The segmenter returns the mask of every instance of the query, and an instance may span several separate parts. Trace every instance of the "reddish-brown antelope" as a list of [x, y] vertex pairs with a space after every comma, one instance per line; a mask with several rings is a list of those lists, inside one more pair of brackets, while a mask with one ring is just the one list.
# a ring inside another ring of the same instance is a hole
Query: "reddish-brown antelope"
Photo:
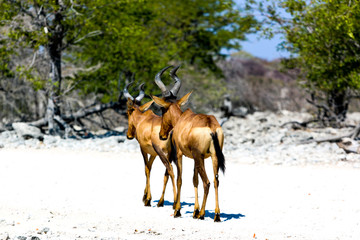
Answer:
[[[162, 118], [161, 129], [159, 133], [161, 139], [168, 139], [169, 133], [173, 128], [172, 137], [172, 142], [175, 148], [171, 150], [176, 152], [178, 173], [177, 180], [177, 200], [175, 208], [174, 217], [181, 216], [180, 211], [181, 208], [180, 197], [182, 181], [182, 155], [194, 159], [195, 164], [194, 168], [193, 183], [195, 191], [195, 202], [193, 216], [195, 218], [204, 219], [205, 215], [205, 207], [209, 190], [210, 183], [205, 170], [204, 160], [211, 155], [214, 175], [215, 199], [216, 201], [214, 221], [220, 221], [220, 213], [218, 196], [219, 176], [219, 167], [224, 173], [225, 167], [225, 159], [222, 150], [224, 135], [221, 127], [214, 116], [194, 113], [189, 109], [183, 112], [180, 107], [187, 102], [192, 92], [187, 94], [180, 99], [176, 101], [176, 93], [172, 92], [169, 94], [164, 84], [158, 78], [156, 83], [164, 94], [168, 94], [168, 97], [162, 98], [151, 96], [155, 103], [162, 107]], [[198, 173], [203, 181], [204, 195], [202, 205], [199, 212], [198, 189]], [[180, 66], [178, 66], [171, 71], [170, 76], [175, 80], [175, 84], [179, 89], [182, 83], [176, 74], [176, 72]]]
[[[145, 95], [143, 88], [143, 84], [139, 85], [140, 93], [136, 98], [132, 97], [128, 91], [128, 87], [133, 83], [131, 82], [124, 88], [124, 96], [128, 99], [127, 104], [128, 127], [127, 136], [128, 139], [132, 139], [135, 137], [139, 143], [145, 166], [146, 184], [143, 197], [144, 206], [150, 206], [152, 198], [150, 188], [150, 174], [153, 162], [158, 154], [166, 169], [164, 179], [164, 183], [162, 195], [158, 203], [157, 207], [163, 206], [164, 202], [164, 196], [169, 175], [172, 181], [174, 197], [174, 207], [176, 200], [176, 192], [173, 168], [172, 167], [170, 157], [170, 141], [164, 141], [159, 139], [159, 134], [161, 123], [161, 118], [148, 109], [154, 101], [148, 102], [142, 105], [139, 104]], [[148, 159], [148, 154], [151, 157]]]

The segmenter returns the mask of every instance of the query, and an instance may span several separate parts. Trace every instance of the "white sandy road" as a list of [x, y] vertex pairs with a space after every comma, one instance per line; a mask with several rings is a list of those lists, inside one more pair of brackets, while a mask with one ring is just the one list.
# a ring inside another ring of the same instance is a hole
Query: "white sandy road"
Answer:
[[[118, 153], [80, 152], [52, 149], [44, 150], [22, 149], [0, 149], [0, 239], [26, 237], [36, 236], [43, 239], [206, 239], [273, 239], [360, 239], [360, 170], [347, 167], [333, 167], [319, 166], [293, 167], [239, 164], [228, 155], [226, 175], [220, 175], [220, 187], [219, 194], [222, 223], [214, 223], [212, 219], [214, 212], [214, 192], [211, 186], [207, 207], [207, 213], [204, 221], [192, 219], [194, 196], [192, 183], [193, 161], [185, 158], [184, 163], [182, 198], [183, 205], [181, 218], [176, 219], [172, 218], [172, 188], [168, 183], [165, 208], [157, 208], [156, 204], [161, 194], [164, 168], [159, 160], [154, 161], [151, 182], [153, 200], [152, 207], [144, 207], [141, 200], [145, 183], [143, 160], [140, 153]], [[214, 180], [209, 159], [207, 165], [209, 180]], [[202, 186], [199, 191], [202, 196]]]

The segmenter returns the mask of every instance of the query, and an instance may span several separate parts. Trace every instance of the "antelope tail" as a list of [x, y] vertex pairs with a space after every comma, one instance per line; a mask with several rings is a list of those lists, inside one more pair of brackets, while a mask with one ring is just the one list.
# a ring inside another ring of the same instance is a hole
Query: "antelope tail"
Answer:
[[210, 133], [210, 134], [212, 138], [216, 154], [218, 161], [218, 166], [224, 174], [225, 172], [225, 158], [222, 152], [219, 142], [217, 134], [217, 132], [213, 133]]
[[171, 130], [170, 134], [170, 138], [169, 139], [171, 146], [171, 148], [169, 156], [169, 161], [171, 162], [175, 162], [173, 163], [177, 164], [177, 151], [176, 146], [173, 142], [173, 133]]

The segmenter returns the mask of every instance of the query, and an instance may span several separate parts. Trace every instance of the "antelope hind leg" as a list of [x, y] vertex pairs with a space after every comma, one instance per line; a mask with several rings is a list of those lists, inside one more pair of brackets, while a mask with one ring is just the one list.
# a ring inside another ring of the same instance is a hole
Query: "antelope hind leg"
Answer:
[[195, 162], [194, 163], [194, 169], [193, 182], [195, 193], [195, 203], [194, 207], [193, 218], [195, 219], [199, 218], [199, 210], [198, 193], [198, 173], [197, 168]]
[[164, 198], [166, 187], [168, 181], [169, 175], [167, 168], [165, 171], [164, 178], [164, 183], [162, 195], [157, 205], [157, 207], [163, 207], [164, 205]]

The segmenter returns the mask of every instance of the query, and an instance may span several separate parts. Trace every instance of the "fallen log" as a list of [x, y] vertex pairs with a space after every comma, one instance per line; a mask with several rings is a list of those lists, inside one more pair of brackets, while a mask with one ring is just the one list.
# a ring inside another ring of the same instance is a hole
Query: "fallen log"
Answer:
[[[69, 123], [75, 121], [75, 120], [83, 118], [93, 114], [102, 112], [108, 109], [112, 109], [117, 110], [122, 106], [119, 102], [110, 102], [108, 103], [102, 104], [98, 104], [94, 106], [90, 107], [87, 107], [83, 108], [72, 114], [67, 114], [55, 115], [58, 117], [56, 117], [58, 122], [61, 122], [61, 120], [68, 124]], [[45, 127], [48, 123], [48, 119], [47, 118], [44, 118], [31, 122], [28, 123], [29, 125], [41, 128], [41, 127]], [[120, 113], [125, 115], [125, 111], [121, 111]]]
[[290, 124], [294, 125], [291, 127], [294, 129], [298, 129], [305, 128], [309, 125], [307, 124], [318, 122], [320, 121], [316, 119], [314, 119], [307, 121], [303, 122], [293, 121], [287, 122], [283, 124], [280, 126], [281, 128], [286, 126], [286, 125]]
[[354, 130], [347, 134], [341, 136], [325, 138], [323, 139], [310, 139], [300, 142], [302, 144], [306, 144], [315, 142], [317, 143], [328, 142], [332, 142], [337, 144], [340, 148], [344, 149], [346, 153], [356, 153], [360, 154], [360, 142], [355, 140], [360, 133], [360, 124], [358, 124], [356, 128]]
[[334, 143], [335, 142], [339, 142], [342, 140], [340, 139], [346, 138], [350, 138], [352, 136], [353, 132], [350, 133], [345, 135], [340, 136], [332, 137], [321, 139], [309, 139], [299, 142], [302, 144], [307, 144], [315, 142], [317, 143], [328, 142]]

